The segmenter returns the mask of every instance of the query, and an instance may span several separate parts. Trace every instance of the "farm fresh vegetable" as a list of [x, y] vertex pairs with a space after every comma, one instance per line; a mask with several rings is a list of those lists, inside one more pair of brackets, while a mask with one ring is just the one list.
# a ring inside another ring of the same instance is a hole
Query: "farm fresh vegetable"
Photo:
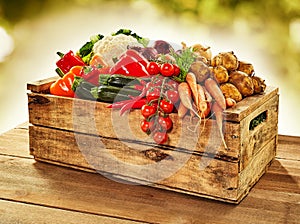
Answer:
[[240, 101], [247, 97], [265, 92], [266, 87], [265, 80], [257, 76], [251, 63], [241, 60], [231, 51], [218, 53], [213, 57], [211, 48], [199, 43], [188, 46], [182, 41], [180, 49], [176, 49], [172, 44], [163, 40], [158, 40], [151, 42], [146, 38], [140, 36], [128, 29], [121, 29], [105, 37], [99, 34], [91, 37], [75, 54], [71, 51], [65, 54], [57, 53], [62, 57], [57, 62], [57, 71], [60, 77], [50, 88], [50, 93], [56, 95], [110, 103], [106, 108], [118, 109], [120, 116], [134, 109], [140, 109], [142, 119], [140, 125], [141, 130], [146, 133], [158, 144], [167, 144], [169, 139], [169, 133], [175, 128], [170, 113], [178, 113], [178, 118], [183, 119], [187, 114], [192, 118], [198, 118], [196, 129], [205, 120], [214, 116], [225, 148], [227, 148], [222, 131], [223, 113], [227, 108], [238, 106]]
[[65, 54], [58, 52], [57, 53], [61, 58], [56, 63], [57, 67], [64, 73], [65, 73], [69, 72], [72, 67], [75, 66], [84, 66], [85, 64], [79, 56], [74, 55], [73, 51], [70, 50], [69, 52]]

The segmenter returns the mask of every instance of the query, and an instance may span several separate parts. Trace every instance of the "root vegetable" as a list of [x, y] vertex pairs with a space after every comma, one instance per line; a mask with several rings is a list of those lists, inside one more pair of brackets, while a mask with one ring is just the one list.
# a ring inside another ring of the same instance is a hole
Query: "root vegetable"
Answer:
[[206, 58], [208, 62], [209, 61], [210, 61], [212, 57], [212, 53], [210, 47], [202, 45], [203, 44], [194, 44], [192, 47], [192, 51], [195, 52], [196, 52], [200, 55]]
[[186, 76], [186, 81], [188, 84], [192, 92], [192, 95], [196, 106], [198, 109], [199, 101], [198, 93], [197, 82], [196, 77], [194, 73], [190, 72], [188, 72]]
[[226, 107], [229, 108], [234, 107], [236, 105], [236, 101], [234, 99], [227, 97], [229, 98], [224, 99], [226, 100]]
[[225, 98], [230, 98], [236, 101], [237, 102], [241, 101], [242, 99], [242, 95], [237, 88], [237, 87], [230, 83], [224, 83], [220, 85], [220, 88]]
[[202, 82], [210, 76], [211, 72], [209, 68], [204, 62], [200, 61], [196, 61], [191, 64], [190, 69], [189, 71], [194, 73], [196, 77], [198, 83]]
[[192, 93], [190, 88], [188, 84], [185, 82], [183, 82], [178, 85], [178, 91], [182, 104], [192, 112], [196, 114], [197, 117], [201, 119], [201, 118], [198, 114], [193, 107], [192, 97]]
[[239, 62], [236, 56], [233, 51], [229, 52], [224, 52], [220, 53], [212, 59], [211, 65], [214, 67], [220, 65], [224, 66], [227, 70], [232, 71], [237, 69], [239, 64]]
[[237, 69], [239, 71], [246, 73], [247, 75], [252, 76], [254, 73], [254, 68], [252, 64], [247, 62], [241, 61], [239, 61], [239, 65]]
[[223, 144], [226, 150], [227, 149], [228, 149], [227, 145], [224, 138], [223, 131], [223, 109], [218, 105], [220, 104], [214, 103], [213, 102], [212, 109], [212, 110], [215, 116], [217, 126], [218, 126], [219, 131]]
[[253, 82], [254, 88], [254, 93], [257, 94], [261, 93], [265, 91], [266, 87], [265, 81], [261, 78], [257, 76], [253, 76], [251, 77]]
[[212, 68], [213, 74], [213, 75], [215, 79], [219, 84], [227, 82], [229, 78], [228, 72], [226, 68], [224, 66], [220, 65]]
[[225, 98], [219, 86], [216, 81], [211, 78], [209, 78], [205, 80], [205, 87], [210, 94], [218, 104], [223, 110], [226, 109], [226, 105]]
[[183, 119], [187, 112], [188, 112], [188, 108], [184, 106], [184, 105], [181, 101], [178, 107], [178, 117], [181, 119]]
[[247, 75], [246, 73], [239, 71], [234, 71], [230, 73], [229, 78], [229, 82], [236, 86], [239, 91], [242, 95], [244, 97], [250, 96], [253, 95], [254, 91], [254, 87], [253, 83], [252, 78]]

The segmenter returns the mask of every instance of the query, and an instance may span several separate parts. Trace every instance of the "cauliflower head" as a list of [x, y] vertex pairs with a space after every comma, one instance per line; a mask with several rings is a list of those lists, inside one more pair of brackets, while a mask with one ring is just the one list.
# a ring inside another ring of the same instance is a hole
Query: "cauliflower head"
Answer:
[[94, 44], [93, 49], [94, 54], [100, 54], [103, 58], [103, 59], [109, 66], [113, 66], [114, 65], [113, 58], [118, 57], [125, 52], [128, 48], [128, 46], [134, 46], [143, 47], [143, 45], [138, 42], [134, 37], [125, 35], [123, 34], [118, 34], [120, 35], [112, 36], [107, 36], [102, 39], [98, 41]]

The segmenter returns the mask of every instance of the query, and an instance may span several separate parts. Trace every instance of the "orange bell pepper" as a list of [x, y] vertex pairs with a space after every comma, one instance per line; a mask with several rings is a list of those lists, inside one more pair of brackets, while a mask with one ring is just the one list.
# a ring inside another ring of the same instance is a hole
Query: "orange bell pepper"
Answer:
[[74, 92], [72, 89], [72, 85], [74, 81], [74, 77], [77, 76], [79, 76], [83, 67], [84, 66], [73, 66], [68, 73], [64, 74], [63, 74], [61, 70], [59, 69], [56, 70], [61, 77], [55, 82], [51, 84], [50, 89], [50, 93], [53, 95], [63, 96], [70, 97], [74, 97]]

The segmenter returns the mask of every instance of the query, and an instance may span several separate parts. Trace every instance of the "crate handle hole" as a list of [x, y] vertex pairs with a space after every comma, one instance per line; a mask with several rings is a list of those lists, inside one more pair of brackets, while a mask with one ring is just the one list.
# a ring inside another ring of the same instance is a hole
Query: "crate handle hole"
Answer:
[[249, 130], [253, 130], [260, 124], [266, 121], [267, 119], [267, 111], [265, 111], [261, 113], [251, 120], [249, 126]]

